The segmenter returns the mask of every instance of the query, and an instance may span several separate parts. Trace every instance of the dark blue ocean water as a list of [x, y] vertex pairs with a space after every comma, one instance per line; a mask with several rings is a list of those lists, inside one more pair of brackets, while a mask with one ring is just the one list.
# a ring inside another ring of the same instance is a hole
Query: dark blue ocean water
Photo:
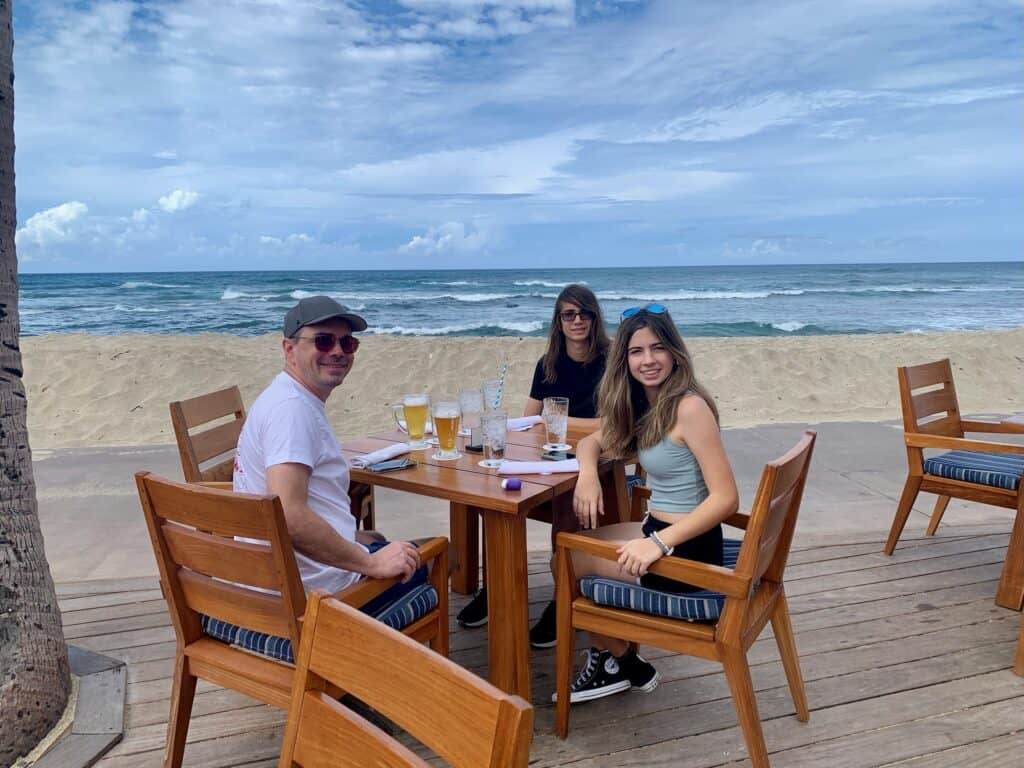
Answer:
[[612, 331], [623, 308], [648, 302], [666, 303], [684, 334], [694, 336], [775, 336], [986, 329], [1024, 326], [1024, 262], [1003, 263], [581, 269], [540, 271], [339, 271], [123, 273], [50, 275], [28, 274], [20, 276], [22, 334], [51, 333], [189, 333], [212, 332], [252, 335], [279, 331], [284, 311], [302, 297], [324, 292], [364, 314], [375, 332], [410, 335], [544, 335], [557, 291], [569, 281], [586, 282], [600, 298]]

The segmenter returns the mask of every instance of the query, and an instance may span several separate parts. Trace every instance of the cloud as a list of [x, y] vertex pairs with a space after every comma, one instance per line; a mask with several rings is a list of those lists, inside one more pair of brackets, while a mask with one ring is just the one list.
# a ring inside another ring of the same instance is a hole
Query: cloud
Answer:
[[399, 253], [408, 254], [437, 255], [474, 253], [486, 250], [489, 240], [488, 232], [481, 228], [469, 229], [461, 222], [448, 222], [432, 228], [422, 235], [417, 235], [398, 249]]
[[260, 235], [259, 240], [260, 244], [275, 246], [281, 246], [286, 244], [313, 243], [315, 238], [305, 233], [293, 233], [283, 239], [278, 237], [266, 235]]
[[73, 237], [77, 224], [88, 212], [87, 204], [77, 201], [70, 201], [34, 214], [28, 219], [23, 227], [16, 231], [16, 246], [33, 244], [42, 248], [53, 244], [67, 241]]
[[168, 213], [173, 213], [187, 209], [194, 205], [198, 201], [200, 194], [194, 191], [181, 189], [177, 189], [159, 198], [158, 204], [161, 209]]

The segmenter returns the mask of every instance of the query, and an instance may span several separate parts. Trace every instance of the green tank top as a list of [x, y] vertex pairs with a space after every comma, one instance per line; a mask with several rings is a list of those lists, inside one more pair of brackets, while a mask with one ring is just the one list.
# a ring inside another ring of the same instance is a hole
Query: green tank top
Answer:
[[650, 448], [638, 450], [638, 459], [647, 473], [647, 486], [651, 491], [650, 508], [677, 513], [691, 511], [707, 497], [708, 491], [698, 462], [688, 447], [675, 444], [667, 434], [659, 443]]

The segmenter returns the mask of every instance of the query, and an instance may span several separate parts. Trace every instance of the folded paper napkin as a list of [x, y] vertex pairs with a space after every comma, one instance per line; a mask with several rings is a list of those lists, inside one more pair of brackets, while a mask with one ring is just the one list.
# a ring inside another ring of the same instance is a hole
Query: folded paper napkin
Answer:
[[[400, 431], [408, 433], [407, 425], [404, 419], [399, 419], [398, 424]], [[432, 422], [428, 419], [425, 424], [425, 434], [432, 434]]]
[[579, 464], [577, 458], [558, 461], [504, 461], [498, 470], [498, 474], [509, 475], [547, 474], [562, 473], [574, 473], [579, 471]]
[[542, 417], [538, 415], [536, 416], [527, 416], [508, 419], [507, 428], [512, 431], [525, 431], [529, 429], [533, 426], [542, 422]]
[[391, 459], [409, 452], [409, 445], [402, 443], [396, 443], [384, 448], [353, 458], [350, 463], [357, 468], [364, 468], [377, 462]]

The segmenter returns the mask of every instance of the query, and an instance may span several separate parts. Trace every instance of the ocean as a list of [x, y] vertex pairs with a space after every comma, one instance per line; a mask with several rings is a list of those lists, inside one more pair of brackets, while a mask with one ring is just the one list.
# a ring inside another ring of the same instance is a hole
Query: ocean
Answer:
[[302, 297], [325, 293], [365, 315], [372, 332], [416, 336], [545, 336], [558, 291], [568, 282], [585, 282], [600, 298], [609, 330], [613, 332], [623, 308], [650, 302], [665, 304], [685, 336], [779, 336], [915, 332], [1024, 327], [1024, 262], [993, 263], [671, 267], [540, 270], [306, 271], [61, 274], [24, 274], [19, 277], [22, 335], [81, 332], [97, 334], [125, 333], [188, 334], [210, 332], [252, 335], [279, 332], [285, 310]]

